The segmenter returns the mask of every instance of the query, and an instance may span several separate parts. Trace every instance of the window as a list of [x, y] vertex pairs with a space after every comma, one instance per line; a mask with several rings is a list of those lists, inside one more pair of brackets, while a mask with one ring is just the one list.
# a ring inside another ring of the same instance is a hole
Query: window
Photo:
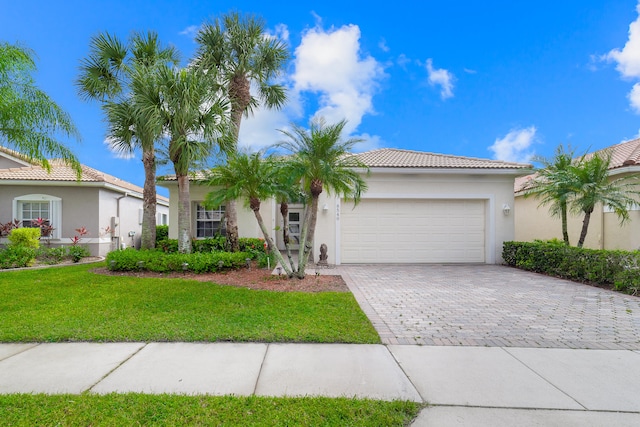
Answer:
[[157, 225], [168, 225], [168, 214], [164, 213], [157, 213]]
[[31, 194], [17, 197], [13, 201], [13, 217], [21, 221], [21, 227], [36, 227], [35, 221], [39, 218], [48, 220], [48, 224], [54, 228], [50, 237], [59, 238], [61, 234], [61, 199], [57, 197], [41, 194]]
[[225, 212], [225, 207], [221, 206], [216, 209], [205, 209], [205, 207], [198, 203], [196, 206], [196, 238], [204, 238], [213, 237], [218, 234], [226, 235], [226, 224], [224, 216]]

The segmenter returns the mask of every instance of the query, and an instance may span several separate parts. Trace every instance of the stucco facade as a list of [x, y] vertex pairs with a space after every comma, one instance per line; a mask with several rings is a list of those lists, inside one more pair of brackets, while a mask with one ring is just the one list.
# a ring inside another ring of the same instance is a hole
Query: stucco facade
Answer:
[[[480, 242], [481, 247], [472, 262], [501, 263], [502, 242], [514, 239], [513, 193], [514, 179], [530, 166], [528, 165], [406, 151], [385, 149], [362, 154], [364, 163], [371, 166], [368, 174], [362, 173], [369, 189], [362, 194], [361, 203], [355, 206], [352, 201], [343, 200], [325, 191], [320, 195], [314, 243], [314, 261], [318, 261], [321, 243], [327, 244], [328, 264], [375, 262], [463, 262], [458, 256], [430, 257], [428, 252], [434, 250], [428, 243], [434, 231], [442, 235], [446, 246], [448, 231], [454, 231], [455, 224], [446, 222], [446, 216], [460, 216], [459, 221], [465, 222], [464, 201], [478, 211], [474, 221], [481, 222], [475, 243]], [[262, 203], [260, 212], [272, 236], [282, 249], [281, 228], [282, 221], [278, 204], [273, 200], [267, 200]], [[263, 237], [253, 214], [241, 200], [238, 204], [238, 223], [240, 236]], [[169, 178], [159, 184], [170, 189], [170, 237], [177, 238], [177, 182]], [[406, 211], [388, 221], [384, 218], [376, 218], [376, 207], [370, 203], [377, 200], [386, 201], [388, 206], [401, 205]], [[191, 181], [192, 227], [196, 225], [194, 206], [204, 199], [209, 189]], [[442, 226], [430, 224], [429, 212], [435, 207], [441, 211]], [[356, 235], [350, 228], [354, 222], [373, 224]], [[389, 231], [389, 241], [383, 245], [373, 237], [385, 234], [381, 231]], [[380, 256], [358, 258], [358, 253], [380, 251]], [[387, 254], [406, 251], [407, 256], [391, 258]], [[424, 245], [424, 256], [413, 247]], [[302, 209], [303, 205], [291, 205], [289, 209]], [[399, 230], [388, 230], [392, 221]], [[457, 248], [465, 248], [466, 242], [460, 241]], [[360, 248], [353, 238], [362, 240]], [[352, 251], [352, 255], [345, 257], [345, 251]], [[464, 233], [459, 233], [459, 239], [465, 239]], [[421, 229], [417, 222], [424, 223]], [[369, 217], [360, 219], [361, 214]]]
[[[622, 225], [616, 214], [602, 204], [598, 204], [591, 215], [584, 247], [595, 249], [609, 249], [636, 250], [640, 249], [640, 204], [629, 207], [629, 221]], [[562, 226], [560, 217], [551, 216], [547, 206], [540, 206], [540, 201], [533, 196], [525, 197], [523, 189], [534, 175], [530, 175], [517, 179], [514, 186], [515, 198], [515, 207], [514, 211], [515, 225], [515, 241], [525, 241], [557, 239], [562, 240]], [[625, 177], [640, 178], [640, 138], [611, 146], [600, 152], [611, 155], [609, 173], [610, 181]], [[568, 216], [568, 231], [570, 244], [575, 246], [578, 242], [585, 214], [570, 212]]]

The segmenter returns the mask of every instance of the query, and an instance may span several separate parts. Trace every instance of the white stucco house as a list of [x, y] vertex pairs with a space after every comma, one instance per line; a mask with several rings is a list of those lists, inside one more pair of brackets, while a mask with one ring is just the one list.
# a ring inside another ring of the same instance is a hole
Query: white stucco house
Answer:
[[[371, 169], [369, 175], [365, 175], [368, 189], [357, 206], [351, 202], [323, 192], [320, 199], [314, 249], [317, 258], [322, 242], [328, 246], [328, 262], [332, 264], [393, 263], [481, 263], [492, 264], [501, 262], [502, 243], [514, 239], [514, 218], [511, 211], [514, 203], [513, 185], [516, 177], [525, 174], [532, 165], [396, 149], [379, 149], [355, 155]], [[224, 206], [209, 211], [201, 205], [209, 189], [195, 181], [190, 184], [192, 207], [192, 229], [194, 238], [210, 237], [223, 228]], [[273, 199], [261, 204], [261, 213], [279, 247], [283, 248], [281, 234], [282, 220], [278, 206]], [[262, 237], [253, 213], [240, 202], [238, 216], [239, 233], [241, 237]], [[177, 183], [174, 177], [166, 177], [158, 183], [170, 190], [170, 238], [177, 238]], [[303, 205], [291, 205], [289, 211], [290, 235], [295, 240], [300, 228], [304, 213]]]
[[[82, 178], [78, 180], [74, 170], [59, 161], [51, 161], [52, 168], [49, 172], [12, 150], [0, 146], [0, 223], [6, 223], [17, 219], [24, 226], [31, 226], [32, 221], [38, 218], [47, 219], [54, 229], [48, 243], [54, 246], [71, 244], [71, 239], [78, 234], [75, 230], [82, 227], [86, 228], [89, 233], [82, 238], [81, 243], [87, 245], [93, 255], [105, 256], [111, 250], [123, 247], [140, 247], [142, 215], [142, 188], [82, 164]], [[166, 197], [158, 196], [157, 205], [158, 224], [168, 224], [169, 201]], [[0, 238], [0, 245], [6, 243], [6, 238]]]

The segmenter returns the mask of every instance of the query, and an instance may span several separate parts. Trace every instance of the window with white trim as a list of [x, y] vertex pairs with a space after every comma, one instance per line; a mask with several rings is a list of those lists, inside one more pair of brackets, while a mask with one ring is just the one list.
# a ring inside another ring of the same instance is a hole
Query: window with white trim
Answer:
[[21, 221], [21, 227], [37, 227], [35, 223], [38, 218], [48, 220], [48, 224], [54, 228], [50, 237], [55, 238], [60, 238], [61, 229], [61, 198], [43, 194], [30, 194], [17, 197], [13, 199], [13, 217]]
[[226, 235], [225, 206], [221, 206], [215, 209], [207, 209], [198, 202], [196, 205], [196, 228], [195, 226], [196, 234], [196, 238], [204, 238], [213, 237], [219, 234], [222, 235]]
[[164, 213], [157, 213], [157, 225], [168, 225], [168, 214]]

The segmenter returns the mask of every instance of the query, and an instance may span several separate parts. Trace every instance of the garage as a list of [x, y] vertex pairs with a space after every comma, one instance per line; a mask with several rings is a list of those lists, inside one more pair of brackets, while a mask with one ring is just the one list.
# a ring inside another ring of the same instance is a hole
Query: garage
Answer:
[[343, 263], [485, 263], [486, 229], [486, 201], [480, 199], [364, 199], [352, 210], [353, 204], [345, 203], [340, 220], [341, 258]]

